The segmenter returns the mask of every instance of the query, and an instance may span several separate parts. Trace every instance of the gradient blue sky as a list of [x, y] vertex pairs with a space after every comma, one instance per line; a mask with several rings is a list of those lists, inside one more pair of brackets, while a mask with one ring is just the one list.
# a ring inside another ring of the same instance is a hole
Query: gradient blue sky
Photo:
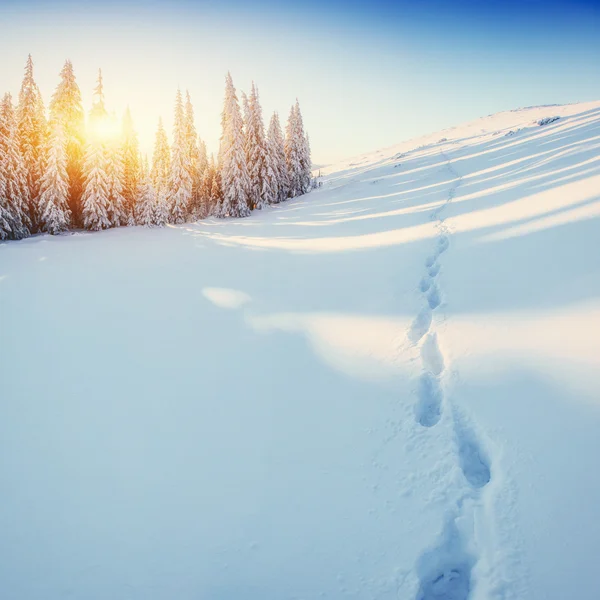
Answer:
[[87, 111], [98, 66], [103, 69], [108, 107], [120, 114], [129, 103], [145, 150], [150, 152], [159, 115], [170, 131], [174, 96], [178, 86], [189, 89], [195, 105], [198, 129], [211, 150], [217, 150], [225, 73], [230, 70], [237, 88], [248, 90], [253, 79], [258, 84], [266, 120], [276, 108], [284, 118], [296, 96], [300, 100], [316, 163], [324, 163], [376, 149], [487, 114], [521, 106], [600, 99], [600, 2], [480, 1], [402, 1], [286, 2], [184, 1], [70, 1], [0, 0], [0, 89], [17, 95], [27, 54], [32, 53], [38, 82], [47, 103], [65, 58], [72, 59]]

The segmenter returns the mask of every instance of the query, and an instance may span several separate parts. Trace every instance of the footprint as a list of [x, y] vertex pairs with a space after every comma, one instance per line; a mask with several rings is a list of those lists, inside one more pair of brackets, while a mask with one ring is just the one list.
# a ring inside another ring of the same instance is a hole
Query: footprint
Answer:
[[436, 333], [430, 333], [421, 347], [421, 356], [425, 370], [438, 377], [444, 370], [444, 360], [438, 344]]
[[425, 373], [420, 377], [417, 392], [418, 400], [415, 411], [418, 423], [425, 427], [431, 427], [437, 424], [441, 417], [443, 397], [443, 393], [438, 379], [429, 373]]
[[449, 244], [449, 240], [447, 236], [443, 234], [438, 240], [438, 253], [440, 254], [444, 252], [448, 249]]
[[426, 305], [419, 313], [412, 323], [408, 336], [410, 340], [414, 343], [418, 342], [427, 332], [429, 330], [432, 320], [432, 313], [430, 308]]
[[419, 288], [421, 292], [427, 292], [429, 289], [431, 285], [432, 281], [430, 277], [426, 276], [422, 278], [420, 283]]
[[436, 309], [441, 303], [441, 298], [439, 289], [437, 285], [433, 284], [431, 287], [427, 296], [427, 300], [430, 308], [432, 310]]
[[455, 411], [454, 417], [456, 440], [458, 448], [460, 466], [465, 477], [471, 486], [475, 488], [483, 488], [491, 479], [490, 462], [477, 439], [475, 433], [466, 425], [465, 420]]
[[471, 572], [475, 561], [466, 551], [464, 542], [453, 520], [446, 527], [439, 546], [425, 553], [419, 560], [417, 567], [417, 571], [420, 581], [420, 587], [415, 600], [467, 600], [471, 591]]
[[428, 270], [428, 275], [432, 278], [437, 276], [440, 270], [440, 266], [439, 262], [435, 262]]
[[430, 256], [426, 259], [425, 265], [428, 269], [432, 267], [437, 259], [438, 255], [439, 254], [435, 254]]

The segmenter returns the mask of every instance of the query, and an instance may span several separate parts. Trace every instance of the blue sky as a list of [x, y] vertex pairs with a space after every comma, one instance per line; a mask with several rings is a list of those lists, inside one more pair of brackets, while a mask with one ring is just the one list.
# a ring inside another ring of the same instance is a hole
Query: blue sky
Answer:
[[103, 68], [108, 106], [120, 114], [129, 103], [145, 150], [150, 152], [159, 115], [171, 127], [173, 102], [177, 86], [190, 89], [196, 110], [198, 130], [213, 151], [217, 148], [225, 72], [230, 69], [237, 88], [248, 90], [253, 79], [258, 85], [266, 118], [276, 108], [284, 118], [296, 96], [300, 100], [316, 163], [325, 163], [371, 150], [498, 111], [522, 106], [600, 99], [600, 2], [478, 1], [363, 2], [231, 2], [155, 1], [53, 2], [0, 0], [0, 57], [0, 90], [17, 94], [27, 54], [31, 51], [36, 67], [36, 75], [46, 102], [54, 89], [64, 58], [72, 58], [87, 110], [98, 66]]

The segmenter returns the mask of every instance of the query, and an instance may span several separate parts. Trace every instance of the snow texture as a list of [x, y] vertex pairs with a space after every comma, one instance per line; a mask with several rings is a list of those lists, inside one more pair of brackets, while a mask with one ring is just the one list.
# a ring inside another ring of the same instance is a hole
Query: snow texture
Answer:
[[[243, 220], [213, 219], [162, 228], [133, 227], [57, 236], [44, 235], [0, 243], [0, 378], [2, 382], [0, 432], [0, 583], [5, 600], [140, 598], [146, 600], [326, 598], [364, 600], [598, 600], [596, 565], [600, 550], [600, 480], [595, 476], [600, 448], [600, 336], [600, 102], [508, 111], [321, 169], [324, 185], [308, 195], [266, 207]], [[162, 127], [157, 144], [161, 170], [142, 180], [150, 222], [156, 184], [160, 195], [169, 177], [169, 151]], [[233, 121], [230, 158], [243, 164], [239, 108], [230, 87]], [[275, 122], [268, 134], [271, 155], [282, 157], [281, 138]], [[292, 186], [301, 185], [299, 149], [286, 148], [293, 161]], [[204, 185], [222, 203], [217, 175]], [[246, 199], [243, 181], [228, 206]], [[561, 118], [540, 128], [536, 123], [557, 115]]]

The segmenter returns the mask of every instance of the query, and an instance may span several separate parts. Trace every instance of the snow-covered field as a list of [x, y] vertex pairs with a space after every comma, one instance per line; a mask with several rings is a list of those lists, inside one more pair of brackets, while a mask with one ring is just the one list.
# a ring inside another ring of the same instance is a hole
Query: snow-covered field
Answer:
[[[244, 220], [215, 221], [151, 231], [139, 228], [57, 237], [43, 236], [0, 245], [0, 592], [2, 600], [267, 600], [335, 598], [398, 600], [597, 600], [600, 596], [600, 374], [600, 103], [525, 109], [502, 113], [325, 169], [323, 188]], [[561, 119], [539, 127], [535, 121], [555, 115]]]

